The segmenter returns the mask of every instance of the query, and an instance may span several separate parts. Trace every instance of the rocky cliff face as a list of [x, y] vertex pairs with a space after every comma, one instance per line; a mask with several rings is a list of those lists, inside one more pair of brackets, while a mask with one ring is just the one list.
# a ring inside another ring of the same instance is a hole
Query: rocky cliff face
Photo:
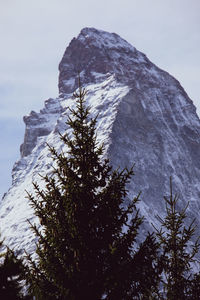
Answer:
[[32, 192], [32, 181], [42, 182], [38, 174], [50, 173], [52, 162], [45, 143], [47, 142], [59, 149], [63, 148], [57, 133], [66, 130], [65, 122], [69, 112], [68, 107], [73, 107], [72, 93], [77, 86], [77, 72], [80, 72], [81, 82], [88, 89], [87, 102], [91, 107], [92, 115], [99, 114], [97, 127], [98, 141], [105, 143], [106, 153], [114, 167], [131, 167], [135, 162], [135, 175], [129, 185], [129, 199], [142, 190], [140, 206], [141, 212], [146, 218], [143, 229], [150, 230], [152, 221], [157, 225], [156, 214], [162, 216], [164, 211], [163, 195], [167, 195], [169, 188], [169, 177], [172, 176], [174, 184], [174, 190], [181, 195], [179, 204], [182, 208], [190, 200], [188, 213], [190, 222], [195, 216], [200, 227], [200, 186], [199, 182], [200, 174], [200, 121], [196, 113], [196, 109], [184, 90], [176, 79], [150, 62], [147, 57], [117, 35], [90, 28], [84, 28], [77, 38], [73, 39], [67, 48], [59, 66], [59, 97], [55, 99], [51, 98], [45, 101], [45, 106], [39, 113], [31, 112], [29, 116], [24, 117], [26, 128], [24, 142], [21, 147], [21, 158], [13, 167], [13, 183], [0, 205], [1, 229], [8, 245], [18, 250], [25, 249], [31, 252], [34, 246], [34, 237], [30, 231], [26, 219], [37, 222], [27, 201], [25, 190]]

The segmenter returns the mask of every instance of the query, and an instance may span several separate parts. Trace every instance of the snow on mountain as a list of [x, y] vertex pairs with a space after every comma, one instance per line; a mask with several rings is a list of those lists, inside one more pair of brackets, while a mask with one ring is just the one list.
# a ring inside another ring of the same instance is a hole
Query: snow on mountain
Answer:
[[66, 120], [69, 113], [68, 107], [72, 108], [75, 104], [71, 94], [77, 87], [77, 72], [79, 72], [83, 86], [87, 88], [88, 92], [86, 99], [91, 108], [92, 117], [98, 114], [97, 133], [99, 142], [105, 145], [106, 154], [114, 167], [131, 167], [135, 162], [135, 175], [129, 185], [129, 195], [130, 199], [142, 190], [140, 206], [141, 213], [146, 217], [143, 230], [150, 230], [152, 222], [157, 224], [156, 215], [162, 216], [164, 211], [163, 195], [167, 194], [169, 190], [169, 176], [173, 176], [174, 190], [180, 194], [180, 208], [190, 201], [188, 212], [190, 222], [195, 216], [200, 227], [200, 186], [199, 182], [200, 174], [200, 121], [196, 113], [196, 109], [184, 90], [176, 79], [150, 62], [147, 57], [116, 34], [102, 31], [91, 28], [84, 28], [77, 38], [73, 39], [67, 48], [59, 66], [59, 97], [54, 99], [51, 98], [45, 101], [44, 107], [39, 113], [33, 112], [23, 118], [26, 126], [24, 141], [21, 147], [21, 159], [15, 163], [12, 174], [13, 182], [11, 187], [0, 203], [0, 227], [6, 243], [11, 247], [19, 251], [25, 249], [32, 253], [34, 246], [34, 237], [26, 220], [37, 221], [26, 197], [26, 190], [32, 193], [32, 181], [43, 184], [39, 175], [51, 172], [52, 161], [46, 143], [55, 146], [58, 151], [62, 148], [58, 133], [66, 130]]

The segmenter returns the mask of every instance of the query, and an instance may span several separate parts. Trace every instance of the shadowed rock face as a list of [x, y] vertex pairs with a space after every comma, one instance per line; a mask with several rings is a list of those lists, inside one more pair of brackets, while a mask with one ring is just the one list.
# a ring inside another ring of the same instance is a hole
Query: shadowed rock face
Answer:
[[45, 101], [45, 107], [38, 113], [34, 111], [31, 111], [30, 115], [26, 116], [24, 116], [23, 120], [25, 124], [26, 128], [25, 129], [24, 142], [20, 147], [20, 151], [21, 157], [25, 157], [31, 154], [32, 151], [37, 144], [37, 142], [38, 138], [47, 136], [54, 129], [55, 123], [60, 114], [62, 110], [62, 109], [59, 104], [59, 101], [57, 104], [54, 99], [51, 98]]
[[[162, 90], [159, 90], [160, 97], [154, 97], [153, 93], [144, 95], [132, 88], [129, 93], [124, 97], [119, 106], [117, 115], [114, 122], [111, 137], [112, 143], [109, 149], [109, 155], [112, 163], [115, 167], [119, 166], [124, 167], [134, 164], [135, 175], [129, 186], [129, 190], [142, 191], [141, 197], [146, 205], [147, 222], [152, 219], [147, 217], [152, 211], [154, 216], [158, 213], [162, 216], [164, 207], [163, 196], [169, 193], [169, 177], [172, 176], [174, 184], [174, 189], [180, 196], [179, 207], [184, 207], [190, 201], [188, 214], [193, 217], [199, 214], [200, 206], [199, 198], [200, 194], [199, 180], [200, 176], [200, 160], [198, 159], [200, 152], [200, 128], [199, 120], [191, 103], [186, 101], [185, 104], [179, 101], [180, 94], [177, 89], [177, 94], [173, 95], [173, 106], [169, 103], [172, 98], [168, 93], [168, 98], [162, 97]], [[191, 222], [190, 218], [187, 223]], [[156, 112], [156, 107], [159, 108]]]
[[24, 138], [24, 142], [20, 147], [20, 152], [22, 157], [26, 156], [30, 154], [31, 154], [32, 149], [36, 146], [37, 142], [37, 138], [43, 136], [47, 136], [51, 131], [51, 129], [49, 128], [44, 128], [43, 126], [46, 121], [45, 119], [40, 116], [40, 115], [33, 111], [30, 114], [30, 116], [25, 116], [23, 119], [26, 126], [26, 129]]
[[151, 230], [151, 222], [158, 226], [156, 218], [157, 213], [162, 217], [164, 212], [164, 205], [163, 196], [169, 193], [169, 177], [172, 176], [174, 185], [174, 191], [180, 194], [179, 206], [182, 208], [190, 201], [188, 212], [188, 224], [195, 216], [200, 229], [200, 158], [200, 121], [196, 113], [196, 109], [184, 90], [176, 79], [150, 62], [146, 56], [116, 34], [102, 31], [91, 28], [84, 28], [78, 36], [72, 40], [66, 50], [59, 66], [59, 88], [60, 96], [55, 99], [51, 98], [45, 101], [45, 106], [39, 113], [31, 112], [29, 116], [24, 117], [26, 128], [24, 142], [21, 148], [21, 159], [15, 163], [13, 170], [13, 185], [2, 201], [0, 207], [1, 225], [2, 233], [6, 238], [7, 244], [20, 250], [24, 248], [31, 252], [33, 248], [33, 238], [26, 222], [27, 218], [34, 219], [33, 213], [27, 202], [25, 189], [31, 192], [31, 182], [34, 180], [41, 183], [38, 173], [46, 174], [51, 171], [51, 161], [45, 142], [61, 150], [62, 146], [58, 133], [66, 130], [65, 122], [68, 114], [67, 107], [73, 107], [72, 93], [77, 87], [77, 73], [80, 73], [81, 82], [88, 91], [86, 102], [91, 108], [92, 116], [98, 115], [97, 132], [98, 140], [106, 145], [106, 154], [115, 168], [131, 167], [134, 163], [135, 175], [129, 184], [129, 200], [142, 190], [140, 206], [141, 212], [145, 217], [143, 229], [147, 231]]
[[77, 86], [77, 82], [73, 79], [77, 78], [77, 73], [81, 73], [81, 80], [82, 84], [94, 83], [97, 79], [97, 74], [105, 74], [107, 73], [114, 74], [117, 79], [125, 83], [132, 80], [131, 79], [136, 72], [138, 77], [144, 77], [141, 66], [148, 68], [152, 65], [145, 55], [137, 50], [127, 42], [114, 33], [109, 33], [91, 28], [84, 28], [81, 32], [78, 37], [73, 39], [67, 48], [59, 65], [59, 69], [60, 73], [59, 78], [59, 91], [61, 95], [64, 94], [73, 92]]

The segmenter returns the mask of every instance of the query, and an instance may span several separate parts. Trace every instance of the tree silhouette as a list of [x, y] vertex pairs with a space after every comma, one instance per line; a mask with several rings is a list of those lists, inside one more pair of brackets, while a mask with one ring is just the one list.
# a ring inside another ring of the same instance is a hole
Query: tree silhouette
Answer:
[[38, 183], [34, 183], [35, 195], [28, 194], [30, 201], [40, 221], [40, 226], [30, 225], [38, 239], [36, 250], [36, 261], [29, 256], [29, 264], [26, 276], [30, 292], [38, 299], [65, 299], [72, 300], [90, 299], [94, 300], [101, 299], [113, 300], [120, 299], [146, 299], [156, 291], [159, 278], [155, 260], [158, 247], [154, 237], [149, 234], [141, 245], [136, 250], [136, 241], [138, 230], [142, 220], [136, 207], [139, 197], [135, 197], [126, 208], [123, 204], [128, 192], [127, 193], [126, 185], [133, 174], [133, 169], [113, 170], [107, 159], [103, 159], [104, 147], [97, 144], [96, 129], [97, 118], [90, 118], [90, 111], [85, 102], [86, 90], [79, 85], [78, 91], [74, 93], [74, 101], [76, 101], [76, 109], [71, 109], [66, 125], [72, 129], [72, 139], [66, 134], [60, 135], [63, 145], [67, 146], [67, 151], [58, 153], [53, 146], [49, 146], [53, 161], [57, 164], [51, 175], [46, 175], [43, 179], [46, 184], [46, 189], [41, 189]]

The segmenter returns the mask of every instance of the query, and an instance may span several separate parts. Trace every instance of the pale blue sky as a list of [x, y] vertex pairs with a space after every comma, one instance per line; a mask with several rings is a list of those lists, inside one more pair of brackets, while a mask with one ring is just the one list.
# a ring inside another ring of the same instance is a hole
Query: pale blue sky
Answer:
[[151, 61], [177, 78], [197, 107], [200, 116], [200, 0], [103, 0], [99, 1], [89, 0], [82, 1], [70, 0], [0, 0], [0, 36], [1, 40], [0, 55], [0, 137], [1, 141], [0, 156], [1, 163], [0, 178], [0, 196], [7, 190], [11, 183], [11, 169], [14, 163], [19, 157], [19, 147], [23, 140], [24, 131], [23, 116], [33, 110], [37, 111], [42, 108], [45, 99], [57, 96], [58, 66], [66, 47], [73, 37], [77, 35], [83, 27], [94, 27], [118, 34], [148, 56]]

